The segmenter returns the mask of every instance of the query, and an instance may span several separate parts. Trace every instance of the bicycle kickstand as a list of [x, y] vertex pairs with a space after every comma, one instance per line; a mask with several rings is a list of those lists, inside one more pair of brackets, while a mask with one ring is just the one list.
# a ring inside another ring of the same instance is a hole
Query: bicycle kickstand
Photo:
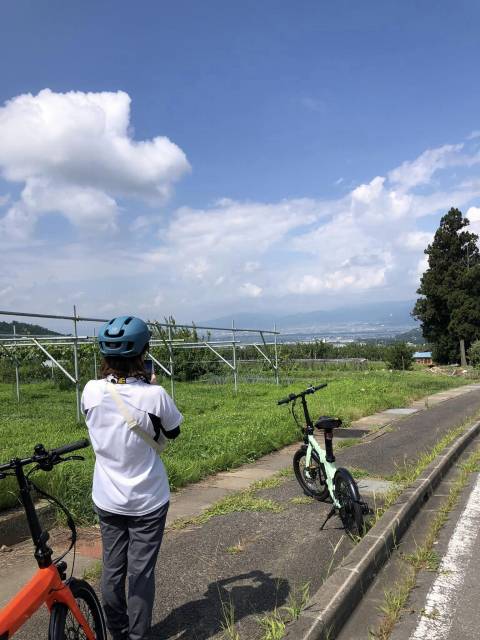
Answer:
[[336, 512], [335, 507], [332, 507], [325, 520], [320, 528], [320, 531], [324, 529], [324, 527], [328, 521], [332, 516], [336, 514]]

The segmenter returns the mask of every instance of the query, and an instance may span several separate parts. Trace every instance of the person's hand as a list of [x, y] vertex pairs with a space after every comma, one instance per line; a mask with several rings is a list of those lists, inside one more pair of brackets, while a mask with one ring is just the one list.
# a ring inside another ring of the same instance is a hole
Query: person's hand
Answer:
[[152, 375], [150, 381], [151, 384], [157, 384], [157, 379], [155, 373], [152, 373]]

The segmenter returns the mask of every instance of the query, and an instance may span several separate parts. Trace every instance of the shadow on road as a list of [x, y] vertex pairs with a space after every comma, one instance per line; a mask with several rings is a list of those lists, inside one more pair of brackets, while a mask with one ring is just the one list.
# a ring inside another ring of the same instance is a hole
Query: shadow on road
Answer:
[[210, 583], [203, 597], [186, 603], [175, 609], [163, 620], [152, 627], [150, 638], [156, 638], [182, 640], [206, 640], [214, 636], [222, 630], [222, 623], [225, 619], [225, 612], [233, 605], [235, 623], [248, 615], [260, 615], [285, 603], [290, 590], [288, 581], [282, 578], [274, 578], [262, 571], [253, 571]]

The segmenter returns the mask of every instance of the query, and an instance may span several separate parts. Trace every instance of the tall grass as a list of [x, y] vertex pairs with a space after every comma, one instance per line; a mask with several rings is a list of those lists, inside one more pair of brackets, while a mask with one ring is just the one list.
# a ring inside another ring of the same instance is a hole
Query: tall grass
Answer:
[[[325, 371], [314, 375], [306, 371], [288, 386], [269, 383], [243, 384], [235, 395], [232, 386], [201, 383], [177, 383], [176, 388], [176, 402], [185, 417], [180, 438], [171, 444], [163, 455], [172, 487], [177, 488], [220, 470], [228, 469], [252, 460], [299, 439], [299, 434], [285, 406], [278, 407], [276, 401], [291, 391], [298, 391], [312, 383], [329, 382], [329, 387], [308, 398], [312, 416], [323, 414], [339, 415], [346, 423], [382, 409], [403, 406], [413, 399], [465, 383], [462, 378], [437, 376], [421, 371], [404, 372], [372, 371], [363, 372]], [[12, 385], [0, 384], [0, 463], [13, 457], [30, 455], [35, 444], [41, 442], [47, 447], [54, 447], [87, 436], [86, 427], [75, 423], [75, 397], [73, 391], [60, 391], [47, 382], [22, 385], [20, 405], [16, 401]], [[92, 517], [90, 491], [93, 462], [93, 453], [85, 449], [86, 462], [60, 465], [51, 473], [38, 475], [39, 484], [65, 501], [80, 521], [89, 521]], [[0, 508], [15, 505], [15, 484], [10, 480], [0, 481]]]

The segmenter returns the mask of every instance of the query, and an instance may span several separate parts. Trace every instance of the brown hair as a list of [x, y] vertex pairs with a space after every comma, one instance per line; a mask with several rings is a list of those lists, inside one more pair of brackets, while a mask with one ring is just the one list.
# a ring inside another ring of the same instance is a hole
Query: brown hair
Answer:
[[147, 381], [147, 374], [144, 367], [144, 363], [142, 355], [138, 355], [130, 358], [115, 356], [105, 356], [102, 361], [101, 366], [101, 374], [104, 379], [111, 374], [118, 378], [123, 377], [133, 377]]

